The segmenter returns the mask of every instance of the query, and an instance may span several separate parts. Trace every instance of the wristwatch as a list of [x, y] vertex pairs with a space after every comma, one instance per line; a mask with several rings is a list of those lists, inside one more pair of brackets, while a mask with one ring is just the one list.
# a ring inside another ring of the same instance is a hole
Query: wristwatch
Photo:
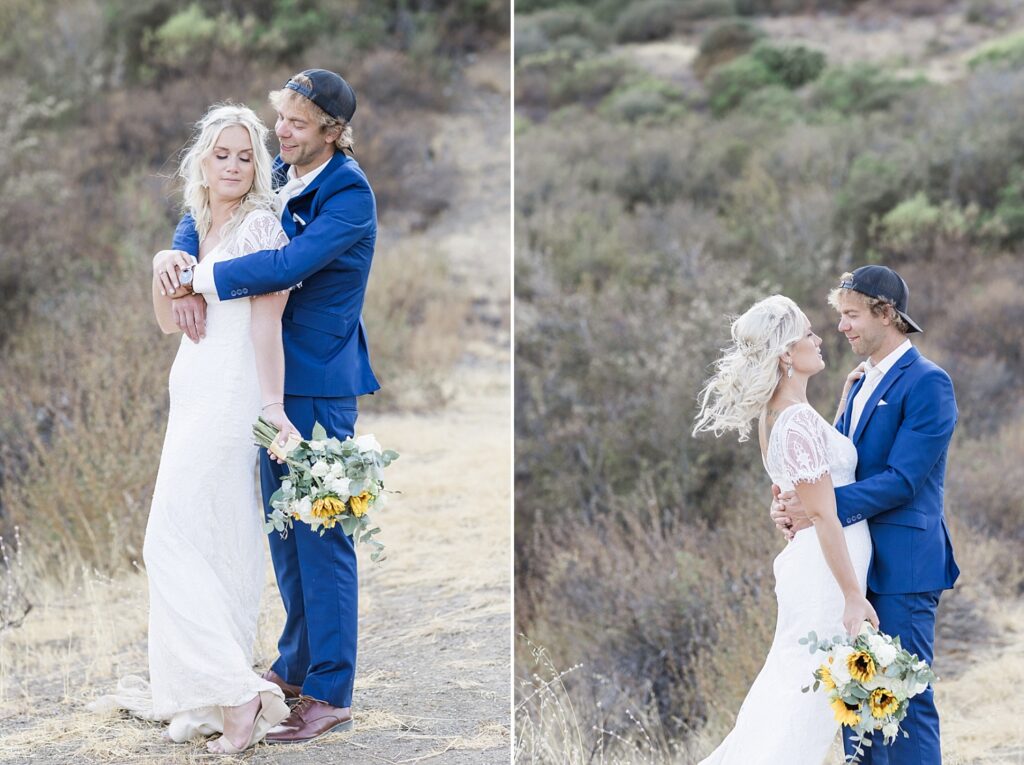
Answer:
[[192, 294], [194, 291], [192, 286], [193, 278], [193, 267], [189, 267], [181, 270], [178, 275], [179, 284], [181, 289], [185, 292], [185, 296]]

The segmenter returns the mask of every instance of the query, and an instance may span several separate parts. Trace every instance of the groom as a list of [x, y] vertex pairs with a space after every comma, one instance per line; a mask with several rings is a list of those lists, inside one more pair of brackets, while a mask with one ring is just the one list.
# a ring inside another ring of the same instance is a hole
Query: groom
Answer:
[[[380, 388], [371, 369], [361, 313], [377, 232], [375, 198], [360, 166], [343, 152], [352, 147], [350, 122], [356, 109], [355, 92], [339, 74], [312, 68], [292, 77], [282, 89], [269, 94], [278, 117], [275, 128], [281, 151], [273, 166], [282, 225], [291, 242], [281, 249], [261, 251], [213, 264], [203, 261], [193, 269], [194, 296], [177, 300], [176, 320], [195, 342], [204, 334], [205, 299], [228, 300], [277, 291], [302, 283], [290, 296], [281, 320], [285, 360], [284, 411], [303, 436], [309, 439], [315, 421], [325, 426], [328, 435], [343, 439], [354, 434], [358, 397]], [[306, 742], [334, 729], [350, 729], [357, 635], [357, 570], [352, 538], [340, 533], [316, 534], [303, 524], [296, 524], [286, 538], [270, 534], [270, 547], [277, 581], [287, 616], [278, 647], [280, 656], [264, 677], [282, 688], [287, 698], [298, 699], [289, 717], [265, 738], [270, 743]], [[284, 467], [261, 452], [260, 474], [265, 508], [280, 483]], [[191, 216], [184, 216], [175, 233], [173, 248], [198, 256], [198, 238]]]
[[[835, 489], [838, 515], [844, 526], [867, 519], [873, 544], [873, 556], [868, 578], [868, 598], [878, 613], [881, 630], [900, 639], [903, 647], [932, 664], [935, 617], [941, 591], [952, 588], [958, 573], [943, 512], [943, 485], [948, 447], [958, 416], [952, 383], [946, 372], [921, 355], [906, 336], [923, 330], [907, 314], [909, 290], [902, 278], [889, 267], [870, 265], [843, 275], [839, 287], [830, 293], [829, 302], [840, 313], [839, 331], [845, 335], [856, 355], [867, 358], [865, 374], [854, 384], [836, 427], [854, 442], [858, 453], [857, 482]], [[910, 738], [899, 736], [889, 748], [876, 739], [861, 761], [867, 765], [941, 765], [938, 716], [931, 688], [911, 700], [903, 726]], [[785, 492], [772, 505], [772, 518], [788, 534], [810, 525], [794, 492]], [[843, 741], [848, 755], [854, 750], [849, 740]]]

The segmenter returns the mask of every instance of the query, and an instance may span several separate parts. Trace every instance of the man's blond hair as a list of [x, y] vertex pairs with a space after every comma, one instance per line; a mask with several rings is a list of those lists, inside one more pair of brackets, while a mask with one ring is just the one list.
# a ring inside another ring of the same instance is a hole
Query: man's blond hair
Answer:
[[[312, 121], [318, 124], [323, 132], [339, 128], [334, 145], [337, 150], [354, 153], [354, 139], [351, 125], [343, 119], [332, 117], [310, 99], [287, 87], [279, 90], [271, 91], [268, 96], [271, 105], [279, 112], [287, 105], [298, 107], [306, 113]], [[300, 73], [292, 76], [289, 80], [307, 88], [312, 88], [313, 84], [309, 77]]]
[[[852, 289], [838, 287], [831, 290], [828, 296], [828, 302], [836, 311], [840, 311], [839, 299], [848, 295], [855, 295], [860, 298], [874, 316], [881, 317], [888, 315], [894, 327], [900, 332], [905, 335], [911, 332], [910, 326], [897, 312], [893, 302], [885, 299], [870, 296]], [[854, 277], [853, 273], [847, 272], [840, 277], [840, 283], [852, 282]]]

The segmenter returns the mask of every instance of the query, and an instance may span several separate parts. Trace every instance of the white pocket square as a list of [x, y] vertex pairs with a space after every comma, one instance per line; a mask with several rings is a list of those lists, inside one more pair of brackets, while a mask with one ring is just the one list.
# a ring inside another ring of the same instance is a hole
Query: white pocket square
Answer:
[[887, 403], [884, 399], [880, 399], [877, 405], [878, 406], [885, 406], [888, 404]]

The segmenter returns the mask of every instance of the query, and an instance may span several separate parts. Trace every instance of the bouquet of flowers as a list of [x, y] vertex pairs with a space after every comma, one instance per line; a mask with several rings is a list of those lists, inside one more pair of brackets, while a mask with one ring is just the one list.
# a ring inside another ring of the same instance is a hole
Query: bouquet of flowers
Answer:
[[373, 546], [372, 561], [383, 559], [383, 545], [372, 537], [381, 530], [370, 522], [369, 512], [385, 505], [383, 470], [399, 457], [398, 452], [383, 449], [373, 435], [364, 435], [357, 438], [327, 438], [326, 430], [318, 422], [314, 425], [311, 440], [303, 440], [293, 434], [283, 447], [275, 443], [280, 430], [261, 416], [252, 428], [257, 445], [266, 448], [285, 462], [290, 472], [282, 478], [282, 485], [269, 499], [272, 510], [264, 527], [268, 533], [275, 530], [285, 537], [296, 520], [307, 524], [322, 535], [339, 524], [344, 533], [353, 537], [354, 544], [365, 543]]
[[866, 621], [856, 637], [845, 636], [819, 641], [814, 631], [798, 642], [808, 645], [812, 654], [818, 651], [825, 652], [827, 660], [814, 673], [813, 685], [801, 689], [806, 692], [824, 688], [836, 719], [842, 726], [851, 728], [856, 749], [846, 762], [858, 763], [865, 750], [872, 742], [867, 736], [873, 731], [881, 730], [886, 745], [892, 743], [899, 733], [909, 738], [907, 731], [901, 731], [899, 724], [906, 717], [909, 700], [924, 691], [936, 678], [928, 664], [901, 647], [899, 640], [876, 630]]

